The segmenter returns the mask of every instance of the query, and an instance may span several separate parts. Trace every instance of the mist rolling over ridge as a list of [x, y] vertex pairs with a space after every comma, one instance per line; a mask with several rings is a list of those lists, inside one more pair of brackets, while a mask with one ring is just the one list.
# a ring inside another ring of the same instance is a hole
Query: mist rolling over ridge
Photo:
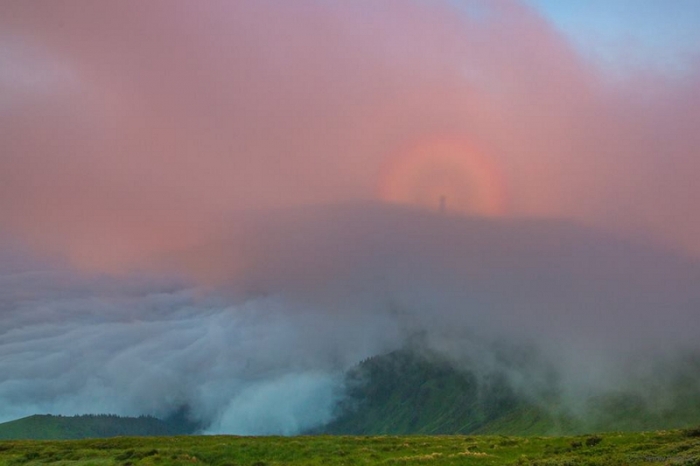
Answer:
[[206, 431], [246, 434], [299, 433], [331, 421], [337, 403], [344, 399], [344, 373], [363, 359], [403, 347], [419, 334], [429, 348], [467, 371], [503, 374], [516, 392], [536, 403], [544, 392], [558, 391], [564, 408], [574, 413], [591, 397], [613, 391], [631, 391], [655, 401], [682, 367], [683, 358], [696, 353], [697, 316], [694, 312], [700, 293], [695, 286], [700, 269], [697, 262], [649, 245], [622, 240], [569, 222], [451, 216], [388, 205], [364, 203], [257, 212], [237, 221], [232, 236], [246, 254], [235, 258], [258, 265], [229, 275], [225, 267], [236, 249], [233, 243], [215, 242], [197, 252], [223, 274], [219, 285], [203, 287], [192, 282], [127, 276], [92, 278], [69, 268], [16, 270], [4, 275], [5, 315], [2, 343], [2, 415], [6, 420], [39, 412], [70, 414], [95, 412], [166, 417], [185, 405]]

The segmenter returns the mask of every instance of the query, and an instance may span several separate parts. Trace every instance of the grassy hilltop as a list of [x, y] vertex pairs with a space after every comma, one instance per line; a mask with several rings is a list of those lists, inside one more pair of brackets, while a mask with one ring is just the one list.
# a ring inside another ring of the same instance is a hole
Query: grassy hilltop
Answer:
[[276, 466], [311, 465], [492, 465], [648, 465], [671, 464], [700, 465], [700, 430], [647, 432], [646, 433], [614, 433], [592, 436], [564, 437], [452, 436], [376, 436], [249, 437], [211, 436], [119, 438], [69, 441], [0, 441], [0, 465], [36, 465], [55, 464], [81, 466], [96, 465], [118, 465], [125, 466], [148, 465]]

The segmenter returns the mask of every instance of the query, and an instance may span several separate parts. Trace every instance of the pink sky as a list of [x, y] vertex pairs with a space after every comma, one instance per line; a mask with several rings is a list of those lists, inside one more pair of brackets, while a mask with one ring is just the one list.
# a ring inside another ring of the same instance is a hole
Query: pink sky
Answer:
[[[416, 178], [405, 180], [405, 202], [414, 202], [412, 186], [437, 194], [444, 182], [440, 140], [464, 140], [497, 174], [508, 197], [498, 215], [570, 218], [626, 234], [649, 236], [694, 253], [700, 252], [700, 185], [694, 181], [700, 167], [700, 61], [681, 76], [646, 71], [612, 77], [581, 56], [565, 37], [534, 10], [515, 1], [484, 2], [490, 14], [472, 17], [447, 2], [371, 1], [335, 2], [209, 1], [14, 1], [0, 4], [0, 228], [23, 237], [40, 250], [65, 255], [79, 265], [111, 270], [144, 266], [151, 257], [206, 242], [239, 210], [378, 199], [388, 166]], [[420, 165], [426, 174], [400, 168], [417, 142], [437, 149]], [[467, 198], [454, 208], [477, 214], [488, 213]], [[463, 181], [482, 196], [486, 189], [466, 173]]]

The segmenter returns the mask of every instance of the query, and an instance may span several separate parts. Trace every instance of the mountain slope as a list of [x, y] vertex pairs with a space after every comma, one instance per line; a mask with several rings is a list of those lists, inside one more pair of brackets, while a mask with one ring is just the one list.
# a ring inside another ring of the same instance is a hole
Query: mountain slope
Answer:
[[336, 419], [319, 430], [323, 433], [361, 435], [388, 434], [481, 434], [536, 435], [575, 434], [606, 431], [635, 431], [690, 427], [700, 423], [700, 392], [690, 389], [687, 381], [700, 373], [700, 367], [690, 368], [683, 376], [683, 383], [670, 379], [665, 386], [667, 402], [662, 406], [649, 401], [630, 391], [602, 392], [582, 401], [576, 411], [559, 398], [554, 390], [535, 401], [514, 389], [506, 376], [496, 372], [478, 375], [466, 369], [459, 369], [440, 356], [423, 350], [403, 349], [388, 354], [370, 358], [362, 362], [347, 374], [348, 396], [338, 407]]
[[447, 361], [431, 354], [421, 354], [411, 350], [399, 350], [386, 355], [369, 358], [348, 373], [348, 398], [339, 407], [339, 416], [322, 430], [326, 433], [343, 434], [462, 434], [484, 431], [492, 432], [499, 429], [489, 429], [489, 425], [510, 417], [515, 417], [513, 426], [503, 423], [503, 431], [516, 430], [521, 433], [539, 434], [548, 432], [553, 429], [553, 423], [543, 412], [516, 394], [502, 376], [491, 374], [479, 380], [474, 373], [457, 370]]
[[0, 439], [74, 439], [108, 437], [125, 436], [160, 436], [193, 433], [194, 429], [191, 424], [182, 423], [174, 418], [168, 422], [150, 416], [132, 417], [123, 417], [112, 415], [90, 415], [70, 416], [34, 415], [28, 417], [0, 424]]

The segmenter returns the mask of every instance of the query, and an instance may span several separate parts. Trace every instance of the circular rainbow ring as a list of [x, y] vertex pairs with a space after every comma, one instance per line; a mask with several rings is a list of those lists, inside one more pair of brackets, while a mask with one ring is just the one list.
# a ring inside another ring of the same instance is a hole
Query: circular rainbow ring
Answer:
[[445, 202], [448, 210], [469, 214], [493, 217], [504, 215], [507, 211], [507, 192], [505, 180], [493, 162], [467, 142], [457, 138], [444, 137], [420, 141], [398, 152], [396, 156], [391, 158], [380, 176], [377, 195], [383, 201], [433, 208], [439, 208], [441, 203]]

